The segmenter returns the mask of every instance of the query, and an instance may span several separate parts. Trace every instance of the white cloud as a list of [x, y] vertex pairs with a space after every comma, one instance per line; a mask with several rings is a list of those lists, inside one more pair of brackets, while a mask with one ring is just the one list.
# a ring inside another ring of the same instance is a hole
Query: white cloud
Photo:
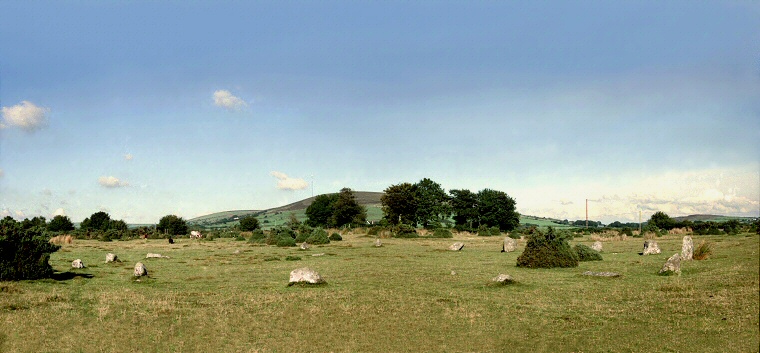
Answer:
[[124, 187], [129, 186], [129, 183], [125, 182], [122, 181], [115, 177], [111, 176], [101, 176], [103, 177], [99, 177], [98, 182], [101, 186], [103, 186], [107, 188], [113, 188]]
[[66, 216], [65, 210], [62, 208], [58, 208], [53, 212], [52, 217], [59, 216]]
[[234, 96], [230, 91], [224, 90], [216, 90], [213, 95], [214, 104], [217, 106], [222, 107], [229, 110], [238, 110], [243, 108], [247, 106], [246, 102], [238, 97]]
[[124, 155], [124, 157], [126, 161], [130, 161], [134, 158], [132, 154], [128, 153]]
[[21, 103], [10, 107], [2, 107], [2, 114], [7, 125], [3, 125], [3, 128], [10, 126], [18, 127], [28, 132], [32, 132], [47, 126], [47, 116], [50, 111], [49, 108], [40, 107], [28, 101], [22, 101]]
[[277, 185], [277, 189], [284, 190], [302, 190], [307, 188], [309, 184], [305, 180], [298, 178], [292, 178], [284, 173], [276, 171], [273, 171], [269, 174], [278, 179]]

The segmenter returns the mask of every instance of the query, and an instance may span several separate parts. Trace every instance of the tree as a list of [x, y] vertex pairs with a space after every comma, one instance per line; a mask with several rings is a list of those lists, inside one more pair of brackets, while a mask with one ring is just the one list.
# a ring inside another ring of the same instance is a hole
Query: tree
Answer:
[[451, 198], [451, 205], [454, 216], [453, 217], [456, 225], [471, 229], [478, 226], [479, 219], [478, 208], [478, 195], [466, 189], [462, 189], [460, 190], [450, 190]]
[[49, 263], [50, 254], [56, 251], [61, 247], [49, 243], [43, 232], [43, 227], [34, 227], [27, 229], [22, 228], [21, 224], [12, 220], [8, 222], [7, 217], [0, 222], [0, 281], [20, 280], [46, 278], [53, 275], [53, 270]]
[[400, 183], [402, 184], [392, 185], [384, 190], [384, 194], [381, 198], [382, 207], [384, 214], [384, 218], [390, 223], [394, 225], [401, 223], [415, 226], [417, 222], [416, 217], [417, 209], [415, 199], [414, 185], [407, 183]]
[[114, 230], [119, 232], [123, 232], [128, 231], [128, 225], [122, 220], [111, 220], [108, 229], [110, 230]]
[[103, 231], [107, 230], [110, 224], [111, 219], [109, 214], [105, 212], [100, 211], [92, 214], [89, 218], [85, 218], [80, 224], [80, 229]]
[[364, 206], [359, 205], [352, 190], [349, 188], [342, 188], [337, 196], [338, 196], [333, 205], [333, 213], [331, 217], [331, 222], [332, 226], [339, 227], [352, 223], [357, 224], [363, 224], [366, 220], [366, 210]]
[[669, 230], [675, 227], [676, 222], [665, 213], [660, 211], [658, 211], [652, 215], [648, 221], [648, 225], [653, 225], [660, 229]]
[[260, 225], [258, 219], [253, 215], [249, 215], [240, 219], [239, 222], [240, 230], [245, 231], [252, 231], [260, 228]]
[[331, 219], [333, 216], [334, 203], [338, 200], [338, 194], [323, 194], [317, 196], [314, 200], [308, 207], [305, 212], [307, 217], [306, 224], [312, 227], [329, 227]]
[[21, 223], [21, 227], [26, 230], [26, 229], [30, 229], [36, 227], [46, 228], [47, 226], [45, 217], [39, 216], [35, 217], [31, 219], [25, 218]]
[[481, 226], [497, 227], [502, 231], [509, 231], [513, 230], [519, 226], [519, 214], [516, 210], [516, 202], [504, 192], [490, 189], [483, 189], [477, 194], [478, 200], [478, 206], [479, 222]]
[[435, 228], [448, 219], [452, 209], [447, 195], [441, 185], [427, 178], [424, 178], [414, 185], [416, 209], [416, 215], [417, 221], [425, 228]]
[[182, 235], [187, 234], [188, 228], [186, 223], [184, 219], [175, 215], [168, 215], [161, 218], [156, 228], [161, 233], [165, 233], [171, 235]]
[[50, 222], [47, 227], [48, 230], [52, 232], [60, 232], [71, 231], [75, 229], [75, 228], [69, 217], [62, 215], [56, 215]]

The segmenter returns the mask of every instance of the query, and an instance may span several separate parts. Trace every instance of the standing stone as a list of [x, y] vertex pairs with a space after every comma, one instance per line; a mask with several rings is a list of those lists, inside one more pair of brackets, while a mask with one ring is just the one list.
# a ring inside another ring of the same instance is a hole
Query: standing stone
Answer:
[[452, 251], [459, 251], [464, 247], [464, 243], [460, 242], [455, 242], [457, 243], [452, 244], [448, 249]]
[[310, 246], [308, 243], [304, 242], [300, 245], [300, 250], [307, 250], [311, 247]]
[[139, 262], [135, 265], [134, 272], [134, 276], [136, 277], [147, 276], [148, 274], [147, 269], [143, 263]]
[[694, 249], [693, 241], [691, 236], [684, 236], [683, 238], [682, 245], [681, 260], [685, 261], [689, 261], [693, 259], [693, 255]]
[[288, 286], [291, 286], [297, 283], [316, 284], [322, 284], [326, 282], [317, 272], [307, 267], [296, 269], [290, 272], [290, 277]]
[[146, 256], [146, 258], [169, 258], [168, 256], [164, 256], [160, 254], [154, 253], [148, 253]]
[[119, 261], [117, 255], [116, 255], [112, 253], [108, 253], [107, 255], [106, 253], [106, 258], [105, 262], [107, 263], [111, 262], [115, 262]]
[[505, 284], [510, 284], [514, 283], [514, 279], [510, 275], [506, 274], [499, 274], [499, 275], [493, 278], [492, 281], [497, 283], [507, 285]]
[[382, 247], [383, 245], [380, 239], [378, 239], [380, 238], [376, 239], [374, 246], [377, 247]]
[[77, 259], [72, 262], [72, 268], [80, 269], [85, 268], [85, 266], [82, 261], [81, 259]]
[[516, 240], [509, 237], [504, 238], [503, 247], [501, 251], [502, 252], [512, 252], [516, 250]]
[[591, 247], [594, 250], [598, 252], [601, 252], [603, 247], [602, 243], [599, 241], [595, 241]]
[[658, 245], [655, 241], [649, 240], [648, 240], [644, 242], [644, 249], [642, 255], [658, 254], [662, 253]]
[[680, 254], [675, 254], [669, 258], [665, 263], [659, 272], [660, 275], [678, 274], [679, 276], [681, 273], [680, 267], [681, 259]]

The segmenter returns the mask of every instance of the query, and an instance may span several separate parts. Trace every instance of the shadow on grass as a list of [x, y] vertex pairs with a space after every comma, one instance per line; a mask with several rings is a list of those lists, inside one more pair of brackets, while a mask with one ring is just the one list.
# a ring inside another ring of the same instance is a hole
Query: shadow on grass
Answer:
[[77, 273], [68, 271], [66, 272], [62, 272], [53, 274], [51, 278], [57, 281], [62, 281], [71, 280], [77, 278], [85, 278], [89, 279], [94, 278], [94, 275], [85, 273]]

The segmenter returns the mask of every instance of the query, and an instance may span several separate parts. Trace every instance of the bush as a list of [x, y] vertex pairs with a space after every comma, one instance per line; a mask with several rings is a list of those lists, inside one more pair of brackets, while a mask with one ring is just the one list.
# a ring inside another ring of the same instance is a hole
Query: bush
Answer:
[[712, 255], [713, 251], [713, 243], [708, 241], [703, 240], [694, 250], [693, 257], [694, 260], [704, 260], [708, 258]]
[[568, 243], [566, 234], [556, 234], [551, 226], [548, 230], [545, 235], [537, 229], [534, 229], [532, 234], [528, 236], [528, 240], [524, 251], [517, 259], [517, 267], [540, 268], [569, 267], [578, 267], [578, 255], [573, 250]]
[[581, 244], [577, 244], [573, 249], [578, 256], [578, 261], [602, 261], [603, 259], [599, 252], [585, 245]]
[[260, 229], [257, 229], [252, 232], [251, 236], [248, 240], [249, 242], [254, 243], [262, 243], [266, 237], [265, 233]]
[[50, 254], [58, 250], [60, 246], [50, 244], [39, 226], [23, 230], [18, 223], [13, 220], [5, 219], [0, 222], [0, 281], [4, 281], [47, 278], [51, 277], [54, 271], [49, 262]]
[[501, 232], [499, 228], [500, 227], [490, 227], [489, 230], [492, 236], [498, 236], [502, 233]]
[[298, 261], [302, 259], [301, 257], [297, 256], [289, 256], [291, 255], [285, 257], [286, 262], [287, 261]]
[[294, 239], [289, 237], [280, 237], [276, 244], [276, 246], [281, 247], [291, 247], [296, 246], [296, 243]]
[[308, 231], [299, 231], [295, 239], [296, 242], [299, 243], [306, 242], [306, 241], [313, 231], [313, 229], [312, 229]]
[[328, 237], [327, 232], [320, 228], [315, 228], [305, 242], [315, 245], [328, 244], [330, 241]]
[[383, 230], [383, 228], [378, 226], [374, 226], [368, 229], [370, 230], [367, 231], [367, 235], [374, 235], [374, 236], [378, 235], [381, 230]]
[[338, 233], [333, 233], [329, 236], [329, 240], [332, 241], [341, 241], [343, 240], [341, 235]]
[[418, 238], [419, 236], [414, 227], [406, 224], [400, 224], [393, 227], [392, 231], [393, 233], [393, 237], [398, 238]]
[[234, 238], [235, 241], [245, 241], [246, 239], [243, 235], [239, 235]]
[[443, 228], [436, 228], [430, 237], [435, 238], [453, 238], [453, 236], [450, 230]]

